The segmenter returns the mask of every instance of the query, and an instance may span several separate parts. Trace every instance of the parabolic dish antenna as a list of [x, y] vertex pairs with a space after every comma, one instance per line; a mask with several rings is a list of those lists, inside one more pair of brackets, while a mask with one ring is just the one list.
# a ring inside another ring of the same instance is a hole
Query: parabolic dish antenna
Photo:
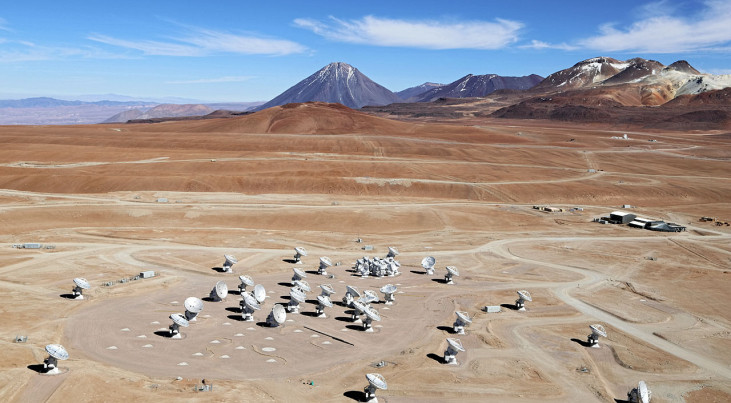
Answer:
[[603, 337], [607, 337], [607, 335], [606, 331], [602, 325], [600, 324], [594, 324], [589, 326], [592, 331], [592, 333], [595, 333]]
[[322, 295], [318, 295], [320, 296], [317, 296], [318, 303], [326, 307], [332, 307], [333, 305], [332, 301], [327, 297]]
[[330, 258], [326, 256], [322, 256], [324, 257], [320, 257], [320, 263], [325, 266], [327, 267], [332, 266], [332, 262]]
[[224, 255], [226, 262], [230, 264], [231, 265], [238, 263], [238, 260], [233, 255], [229, 255], [227, 254], [225, 255]]
[[45, 346], [45, 350], [50, 356], [58, 360], [66, 360], [69, 358], [69, 354], [63, 346], [59, 344], [50, 344]]
[[459, 276], [459, 272], [457, 268], [454, 266], [447, 266], [446, 269], [448, 273], [454, 276]]
[[202, 311], [203, 309], [203, 301], [200, 299], [196, 297], [188, 297], [184, 302], [184, 306], [186, 310], [196, 314]]
[[253, 294], [255, 298], [259, 303], [263, 303], [266, 297], [266, 293], [265, 289], [262, 284], [258, 284], [254, 287]]
[[368, 319], [375, 321], [380, 321], [381, 319], [380, 315], [376, 309], [369, 307], [365, 307], [365, 308], [364, 312]]
[[239, 278], [242, 284], [246, 286], [254, 286], [254, 282], [252, 278], [250, 276], [246, 275], [240, 275]]
[[520, 298], [526, 301], [532, 302], [532, 298], [529, 292], [525, 290], [524, 290], [517, 291], [517, 292]]
[[296, 288], [291, 288], [293, 289], [290, 289], [290, 297], [299, 303], [304, 303], [306, 299], [306, 295], [300, 289]]
[[472, 323], [472, 320], [466, 312], [461, 311], [457, 311], [456, 314], [459, 320], [466, 324]]
[[255, 297], [248, 293], [243, 293], [242, 296], [245, 306], [249, 307], [254, 310], [260, 310], [261, 308], [258, 302]]
[[182, 315], [178, 313], [176, 313], [170, 315], [170, 320], [171, 318], [173, 322], [179, 326], [188, 327], [189, 323], [187, 319]]
[[348, 285], [347, 287], [346, 285], [346, 292], [352, 296], [353, 298], [357, 298], [361, 297], [361, 295], [357, 288], [358, 287]]
[[472, 320], [466, 312], [455, 311], [457, 318], [453, 326], [454, 333], [461, 334], [465, 334], [464, 327], [472, 323]]
[[354, 309], [353, 317], [355, 318], [366, 310], [366, 307], [364, 303], [363, 303], [359, 300], [353, 300], [352, 302], [352, 306]]
[[457, 363], [456, 356], [458, 352], [465, 351], [460, 340], [452, 338], [447, 338], [448, 345], [447, 349], [444, 354], [444, 363], [449, 364], [456, 365]]
[[292, 282], [297, 281], [295, 280], [300, 280], [307, 277], [307, 274], [302, 270], [298, 268], [293, 268], [293, 270], [294, 274], [292, 278]]
[[295, 280], [294, 282], [294, 286], [298, 288], [304, 292], [309, 292], [312, 290], [306, 280]]
[[388, 247], [388, 252], [387, 257], [394, 257], [398, 255], [399, 253], [398, 249], [394, 247]]
[[397, 288], [397, 287], [392, 284], [388, 284], [382, 287], [381, 287], [380, 291], [385, 294], [392, 294], [396, 292]]
[[449, 345], [457, 351], [461, 351], [461, 352], [465, 351], [464, 347], [462, 345], [461, 341], [458, 339], [451, 338], [447, 338], [447, 341]]
[[434, 266], [436, 261], [434, 257], [430, 256], [426, 256], [428, 257], [423, 258], [421, 262], [423, 268], [428, 269], [433, 269]]
[[363, 298], [364, 298], [367, 304], [369, 304], [373, 302], [377, 302], [379, 298], [376, 292], [366, 289], [368, 290], [364, 290], [363, 294]]
[[228, 293], [228, 289], [227, 285], [224, 281], [220, 281], [216, 283], [215, 288], [215, 293], [218, 299], [220, 300], [225, 299]]
[[639, 381], [638, 387], [638, 391], [639, 399], [641, 403], [649, 403], [651, 398], [651, 393], [647, 387], [646, 383], [643, 381]]
[[296, 247], [294, 248], [296, 252], [296, 253], [302, 256], [307, 256], [307, 252], [305, 248], [301, 247]]
[[280, 304], [275, 304], [273, 307], [271, 312], [267, 319], [267, 322], [270, 327], [276, 327], [284, 323], [286, 319], [286, 311], [284, 307]]
[[378, 389], [387, 390], [387, 384], [383, 376], [377, 373], [370, 373], [366, 375], [366, 379], [367, 379], [370, 385], [372, 385]]
[[88, 289], [90, 288], [90, 284], [89, 283], [86, 279], [82, 278], [74, 278], [73, 281], [76, 286], [82, 289]]
[[328, 297], [333, 294], [336, 293], [334, 289], [331, 284], [321, 284], [320, 287], [322, 290], [322, 291], [321, 295], [325, 296], [329, 296]]

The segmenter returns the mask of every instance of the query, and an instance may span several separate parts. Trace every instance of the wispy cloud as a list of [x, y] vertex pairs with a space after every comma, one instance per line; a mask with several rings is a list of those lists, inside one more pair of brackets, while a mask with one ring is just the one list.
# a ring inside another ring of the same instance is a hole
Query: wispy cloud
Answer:
[[731, 42], [731, 2], [713, 0], [704, 2], [700, 11], [692, 16], [674, 16], [675, 9], [662, 2], [652, 4], [644, 9], [651, 10], [654, 14], [644, 13], [644, 17], [625, 27], [619, 27], [615, 24], [606, 24], [599, 27], [599, 34], [579, 41], [579, 45], [585, 48], [611, 52], [620, 51], [626, 51], [642, 53], [679, 53], [701, 51], [718, 52], [727, 51]]
[[524, 26], [520, 22], [496, 18], [495, 22], [477, 21], [446, 22], [430, 20], [406, 20], [382, 18], [370, 16], [355, 20], [342, 20], [331, 16], [326, 22], [312, 19], [302, 18], [294, 19], [294, 25], [311, 31], [330, 40], [341, 42], [390, 47], [408, 47], [430, 49], [498, 49], [503, 48], [517, 41], [519, 32]]
[[172, 38], [168, 41], [148, 40], [131, 40], [116, 38], [101, 34], [94, 34], [87, 36], [90, 40], [114, 46], [140, 51], [146, 55], [194, 57], [222, 53], [276, 55], [285, 55], [304, 52], [308, 49], [303, 45], [292, 41], [280, 39], [259, 37], [252, 35], [240, 35], [195, 27], [186, 26], [186, 34]]
[[0, 17], [0, 31], [3, 31], [12, 32], [12, 31], [8, 26], [7, 22], [4, 18]]
[[115, 54], [109, 53], [93, 47], [86, 47], [50, 46], [39, 45], [32, 42], [21, 40], [13, 40], [5, 38], [0, 38], [0, 63], [12, 63], [37, 61], [58, 60], [73, 58], [94, 59], [110, 59], [121, 58], [122, 56]]
[[250, 80], [256, 77], [254, 76], [224, 76], [226, 77], [197, 79], [187, 80], [167, 81], [166, 84], [199, 84], [220, 83], [241, 82]]
[[577, 46], [571, 45], [564, 43], [556, 44], [552, 44], [545, 42], [537, 40], [532, 40], [530, 44], [518, 46], [522, 48], [541, 50], [546, 49], [571, 50], [575, 50], [579, 48]]

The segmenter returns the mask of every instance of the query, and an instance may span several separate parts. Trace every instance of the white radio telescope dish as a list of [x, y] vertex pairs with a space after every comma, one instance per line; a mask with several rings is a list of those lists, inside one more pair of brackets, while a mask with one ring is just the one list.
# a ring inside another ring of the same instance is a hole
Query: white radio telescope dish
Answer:
[[307, 277], [307, 274], [302, 270], [298, 268], [293, 268], [293, 276], [291, 282], [292, 280], [292, 285], [294, 285], [294, 281], [301, 280]]
[[246, 287], [249, 286], [254, 286], [254, 282], [252, 278], [250, 276], [246, 275], [241, 275], [240, 274], [239, 279], [241, 282], [238, 287], [239, 289], [239, 293], [242, 294], [246, 291]]
[[297, 264], [301, 264], [301, 257], [306, 257], [307, 255], [307, 250], [301, 247], [295, 247], [294, 249], [296, 253], [294, 256], [294, 262]]
[[345, 305], [349, 307], [352, 306], [352, 301], [361, 296], [360, 292], [358, 291], [357, 287], [348, 285], [347, 287], [346, 285], [346, 293], [343, 298], [342, 300]]
[[59, 360], [66, 360], [69, 358], [69, 354], [63, 346], [59, 344], [50, 344], [45, 346], [45, 350], [50, 356], [44, 360], [44, 368], [47, 374], [56, 374], [60, 373], [57, 362]]
[[304, 280], [295, 280], [294, 282], [294, 286], [298, 288], [302, 291], [306, 293], [312, 291], [308, 282]]
[[332, 294], [336, 293], [334, 289], [331, 284], [321, 284], [320, 287], [322, 290], [322, 291], [321, 295], [325, 296], [329, 298]]
[[234, 264], [238, 263], [238, 260], [232, 255], [224, 255], [225, 261], [223, 265], [223, 267], [224, 271], [229, 273], [232, 271], [231, 268]]
[[461, 311], [456, 311], [455, 313], [457, 317], [456, 321], [454, 322], [453, 327], [454, 333], [464, 335], [464, 327], [468, 326], [472, 321], [468, 313]]
[[428, 275], [433, 275], [434, 273], [434, 266], [436, 261], [434, 257], [430, 256], [426, 256], [428, 257], [423, 258], [421, 262], [422, 266], [425, 270]]
[[218, 281], [212, 290], [210, 294], [210, 298], [212, 301], [219, 302], [226, 298], [228, 294], [228, 289], [227, 284], [223, 281]]
[[360, 317], [365, 311], [366, 309], [366, 305], [360, 300], [353, 300], [351, 303], [353, 310], [351, 318], [353, 322], [358, 322], [361, 320]]
[[389, 305], [392, 304], [395, 299], [394, 294], [397, 290], [397, 287], [392, 284], [388, 284], [382, 287], [381, 287], [380, 291], [384, 294], [384, 298], [385, 304]]
[[180, 326], [186, 327], [190, 326], [188, 320], [182, 314], [177, 313], [169, 315], [173, 322], [174, 323], [170, 325], [169, 330], [171, 338], [174, 338], [178, 339], [182, 337], [179, 331]]
[[290, 288], [290, 301], [286, 308], [289, 313], [299, 313], [299, 304], [306, 302], [306, 296], [304, 292], [296, 287]]
[[456, 358], [457, 353], [465, 350], [460, 340], [452, 338], [447, 338], [448, 347], [444, 354], [444, 362], [447, 364], [458, 365]]
[[196, 321], [198, 313], [200, 313], [203, 309], [203, 302], [200, 298], [194, 297], [188, 297], [184, 302], [184, 306], [186, 310], [185, 313], [185, 318], [189, 321]]
[[375, 373], [366, 374], [366, 378], [370, 385], [364, 388], [365, 398], [366, 402], [376, 403], [377, 399], [375, 395], [377, 389], [387, 390], [387, 384], [384, 378], [381, 374]]
[[446, 266], [446, 270], [447, 272], [445, 275], [445, 280], [446, 284], [454, 284], [453, 280], [453, 276], [459, 276], [459, 272], [455, 266]]
[[363, 294], [362, 299], [363, 297], [365, 303], [368, 304], [375, 302], [378, 302], [379, 298], [376, 292], [368, 289], [367, 289], [363, 291]]
[[262, 309], [254, 296], [247, 292], [247, 293], [242, 294], [242, 318], [246, 321], [253, 321], [253, 315], [254, 311]]
[[83, 290], [90, 288], [90, 284], [86, 279], [82, 278], [74, 278], [73, 281], [75, 285], [72, 292], [74, 299], [82, 300], [84, 299], [83, 294]]
[[321, 318], [325, 318], [327, 317], [325, 313], [325, 307], [330, 308], [334, 305], [328, 296], [320, 295], [318, 295], [317, 298], [318, 304], [315, 312], [317, 316]]
[[271, 327], [276, 327], [284, 323], [286, 319], [286, 311], [284, 307], [280, 304], [275, 304], [272, 309], [271, 313], [267, 318], [267, 324]]
[[591, 324], [590, 328], [592, 332], [588, 337], [588, 343], [591, 347], [598, 348], [600, 347], [598, 341], [599, 337], [608, 337], [605, 328], [600, 324]]
[[398, 249], [394, 247], [388, 247], [388, 252], [387, 257], [395, 258], [399, 253]]
[[380, 315], [377, 310], [368, 306], [365, 306], [364, 312], [366, 316], [363, 322], [363, 327], [366, 332], [373, 332], [373, 329], [371, 325], [372, 321], [380, 321], [381, 319]]
[[628, 394], [628, 401], [632, 403], [650, 403], [652, 393], [651, 392], [644, 381], [639, 381], [638, 387], [631, 390]]
[[266, 292], [264, 286], [260, 284], [258, 284], [254, 287], [253, 294], [255, 298], [260, 304], [263, 303], [266, 297]]
[[517, 291], [519, 297], [516, 301], [515, 305], [517, 309], [521, 311], [525, 311], [525, 307], [524, 305], [525, 301], [532, 301], [532, 298], [529, 292], [525, 290], [519, 290], [521, 291]]
[[332, 266], [332, 262], [330, 258], [326, 256], [322, 256], [324, 257], [320, 257], [320, 264], [318, 270], [318, 274], [323, 275], [327, 275], [327, 268], [331, 266]]

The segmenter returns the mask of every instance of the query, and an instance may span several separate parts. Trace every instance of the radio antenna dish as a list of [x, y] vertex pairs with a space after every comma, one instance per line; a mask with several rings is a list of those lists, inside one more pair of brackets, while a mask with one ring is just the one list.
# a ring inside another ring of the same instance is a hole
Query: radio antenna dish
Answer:
[[447, 349], [444, 354], [444, 363], [454, 365], [458, 364], [456, 357], [457, 353], [465, 350], [460, 340], [452, 338], [447, 338], [448, 345]]
[[74, 298], [78, 300], [83, 300], [84, 298], [83, 294], [83, 290], [90, 288], [90, 284], [86, 279], [82, 278], [74, 278], [73, 281], [75, 285], [72, 291]]
[[254, 286], [254, 282], [252, 278], [250, 276], [246, 275], [240, 275], [239, 278], [241, 282], [238, 287], [239, 289], [239, 293], [242, 294], [246, 291], [246, 287], [249, 286]]
[[301, 257], [305, 257], [307, 256], [307, 252], [305, 248], [301, 247], [295, 247], [294, 249], [296, 253], [294, 256], [294, 262], [297, 264], [301, 264]]
[[330, 296], [336, 292], [332, 286], [331, 284], [321, 284], [320, 287], [322, 290], [321, 295], [330, 298]]
[[361, 321], [360, 317], [365, 311], [367, 309], [365, 304], [360, 300], [354, 300], [350, 303], [353, 309], [351, 319], [354, 323], [357, 323]]
[[652, 393], [651, 392], [644, 381], [639, 381], [638, 387], [631, 390], [628, 394], [628, 401], [632, 403], [650, 403]]
[[521, 290], [517, 291], [519, 297], [516, 301], [515, 305], [518, 311], [524, 311], [526, 310], [525, 305], [524, 306], [526, 300], [527, 301], [532, 302], [532, 298], [529, 292], [525, 290]]
[[310, 292], [311, 288], [308, 282], [304, 280], [295, 280], [294, 282], [294, 286], [299, 289], [305, 293]]
[[446, 269], [447, 273], [445, 275], [445, 280], [446, 284], [454, 284], [453, 280], [453, 276], [459, 276], [459, 272], [455, 266], [447, 266]]
[[255, 298], [260, 304], [264, 302], [266, 298], [266, 292], [264, 286], [260, 284], [258, 284], [254, 287], [253, 294]]
[[371, 325], [372, 321], [380, 321], [381, 319], [380, 315], [377, 310], [369, 306], [365, 306], [365, 310], [363, 311], [365, 314], [365, 318], [363, 322], [364, 331], [369, 332], [373, 332], [373, 329]]
[[246, 321], [253, 321], [253, 315], [254, 311], [262, 309], [254, 296], [247, 292], [242, 294], [242, 299], [240, 303], [242, 311], [242, 319]]
[[196, 297], [188, 297], [184, 302], [184, 306], [186, 310], [185, 313], [185, 317], [189, 322], [197, 320], [197, 316], [203, 309], [203, 301]]
[[267, 318], [267, 324], [271, 327], [277, 327], [285, 322], [286, 318], [286, 311], [284, 307], [280, 304], [275, 304], [273, 307], [271, 312]]
[[58, 360], [66, 360], [69, 358], [69, 354], [63, 346], [59, 344], [51, 344], [46, 345], [45, 350], [50, 356], [44, 360], [44, 369], [46, 370], [45, 374], [59, 374], [60, 372], [58, 365]]
[[190, 326], [188, 321], [182, 314], [177, 313], [169, 315], [173, 322], [169, 327], [170, 337], [177, 339], [183, 338], [179, 331], [180, 326], [186, 327]]
[[210, 299], [215, 302], [219, 302], [226, 298], [228, 294], [228, 289], [227, 284], [223, 281], [218, 281], [210, 293]]
[[375, 395], [377, 389], [387, 390], [387, 384], [384, 378], [381, 374], [375, 373], [366, 374], [366, 378], [370, 385], [364, 388], [365, 398], [366, 402], [373, 403], [377, 403], [377, 398]]
[[329, 297], [322, 295], [318, 295], [317, 298], [318, 304], [315, 312], [318, 317], [322, 318], [326, 318], [325, 309], [326, 307], [330, 308], [334, 305], [333, 304]]
[[289, 313], [299, 313], [299, 304], [306, 302], [306, 296], [304, 292], [296, 287], [290, 288], [290, 301], [286, 308]]
[[455, 334], [465, 335], [464, 327], [468, 326], [472, 321], [468, 314], [468, 313], [460, 311], [455, 311], [457, 318], [453, 325], [453, 329]]
[[361, 295], [357, 288], [358, 287], [348, 285], [346, 288], [346, 293], [343, 298], [342, 300], [344, 304], [348, 307], [352, 307], [352, 302], [357, 298], [361, 297]]
[[591, 324], [590, 327], [592, 333], [588, 337], [588, 343], [591, 347], [598, 348], [600, 347], [598, 341], [599, 337], [608, 337], [605, 328], [600, 324]]
[[426, 256], [428, 257], [423, 258], [421, 262], [422, 266], [425, 270], [427, 275], [433, 275], [435, 270], [434, 267], [436, 261], [434, 257], [430, 256]]
[[391, 305], [395, 299], [394, 294], [397, 291], [397, 287], [392, 284], [388, 284], [380, 288], [380, 290], [384, 295], [384, 300], [386, 305]]
[[386, 257], [395, 258], [399, 253], [398, 249], [394, 247], [388, 247], [388, 253]]
[[301, 280], [307, 277], [307, 274], [302, 270], [298, 268], [293, 268], [293, 272], [292, 283], [291, 283], [294, 287], [294, 282], [298, 280]]
[[318, 271], [318, 274], [323, 275], [327, 275], [327, 268], [331, 266], [332, 266], [332, 262], [330, 258], [326, 256], [322, 256], [324, 257], [320, 257], [320, 263]]
[[365, 302], [366, 305], [370, 305], [371, 303], [376, 302], [376, 304], [379, 300], [379, 297], [375, 291], [369, 290], [368, 289], [363, 291], [363, 295], [361, 299]]
[[223, 268], [225, 272], [230, 273], [232, 272], [231, 268], [234, 264], [238, 263], [238, 260], [232, 255], [224, 255], [225, 261], [223, 265]]

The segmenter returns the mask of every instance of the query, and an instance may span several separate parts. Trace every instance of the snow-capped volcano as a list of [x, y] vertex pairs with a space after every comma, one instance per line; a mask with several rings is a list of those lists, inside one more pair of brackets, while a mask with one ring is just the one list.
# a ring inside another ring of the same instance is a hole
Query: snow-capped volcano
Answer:
[[376, 83], [348, 63], [336, 62], [328, 65], [290, 88], [270, 101], [257, 108], [259, 110], [289, 103], [297, 103], [315, 101], [338, 103], [356, 109], [368, 105], [384, 105], [401, 101], [398, 96], [384, 87]]

